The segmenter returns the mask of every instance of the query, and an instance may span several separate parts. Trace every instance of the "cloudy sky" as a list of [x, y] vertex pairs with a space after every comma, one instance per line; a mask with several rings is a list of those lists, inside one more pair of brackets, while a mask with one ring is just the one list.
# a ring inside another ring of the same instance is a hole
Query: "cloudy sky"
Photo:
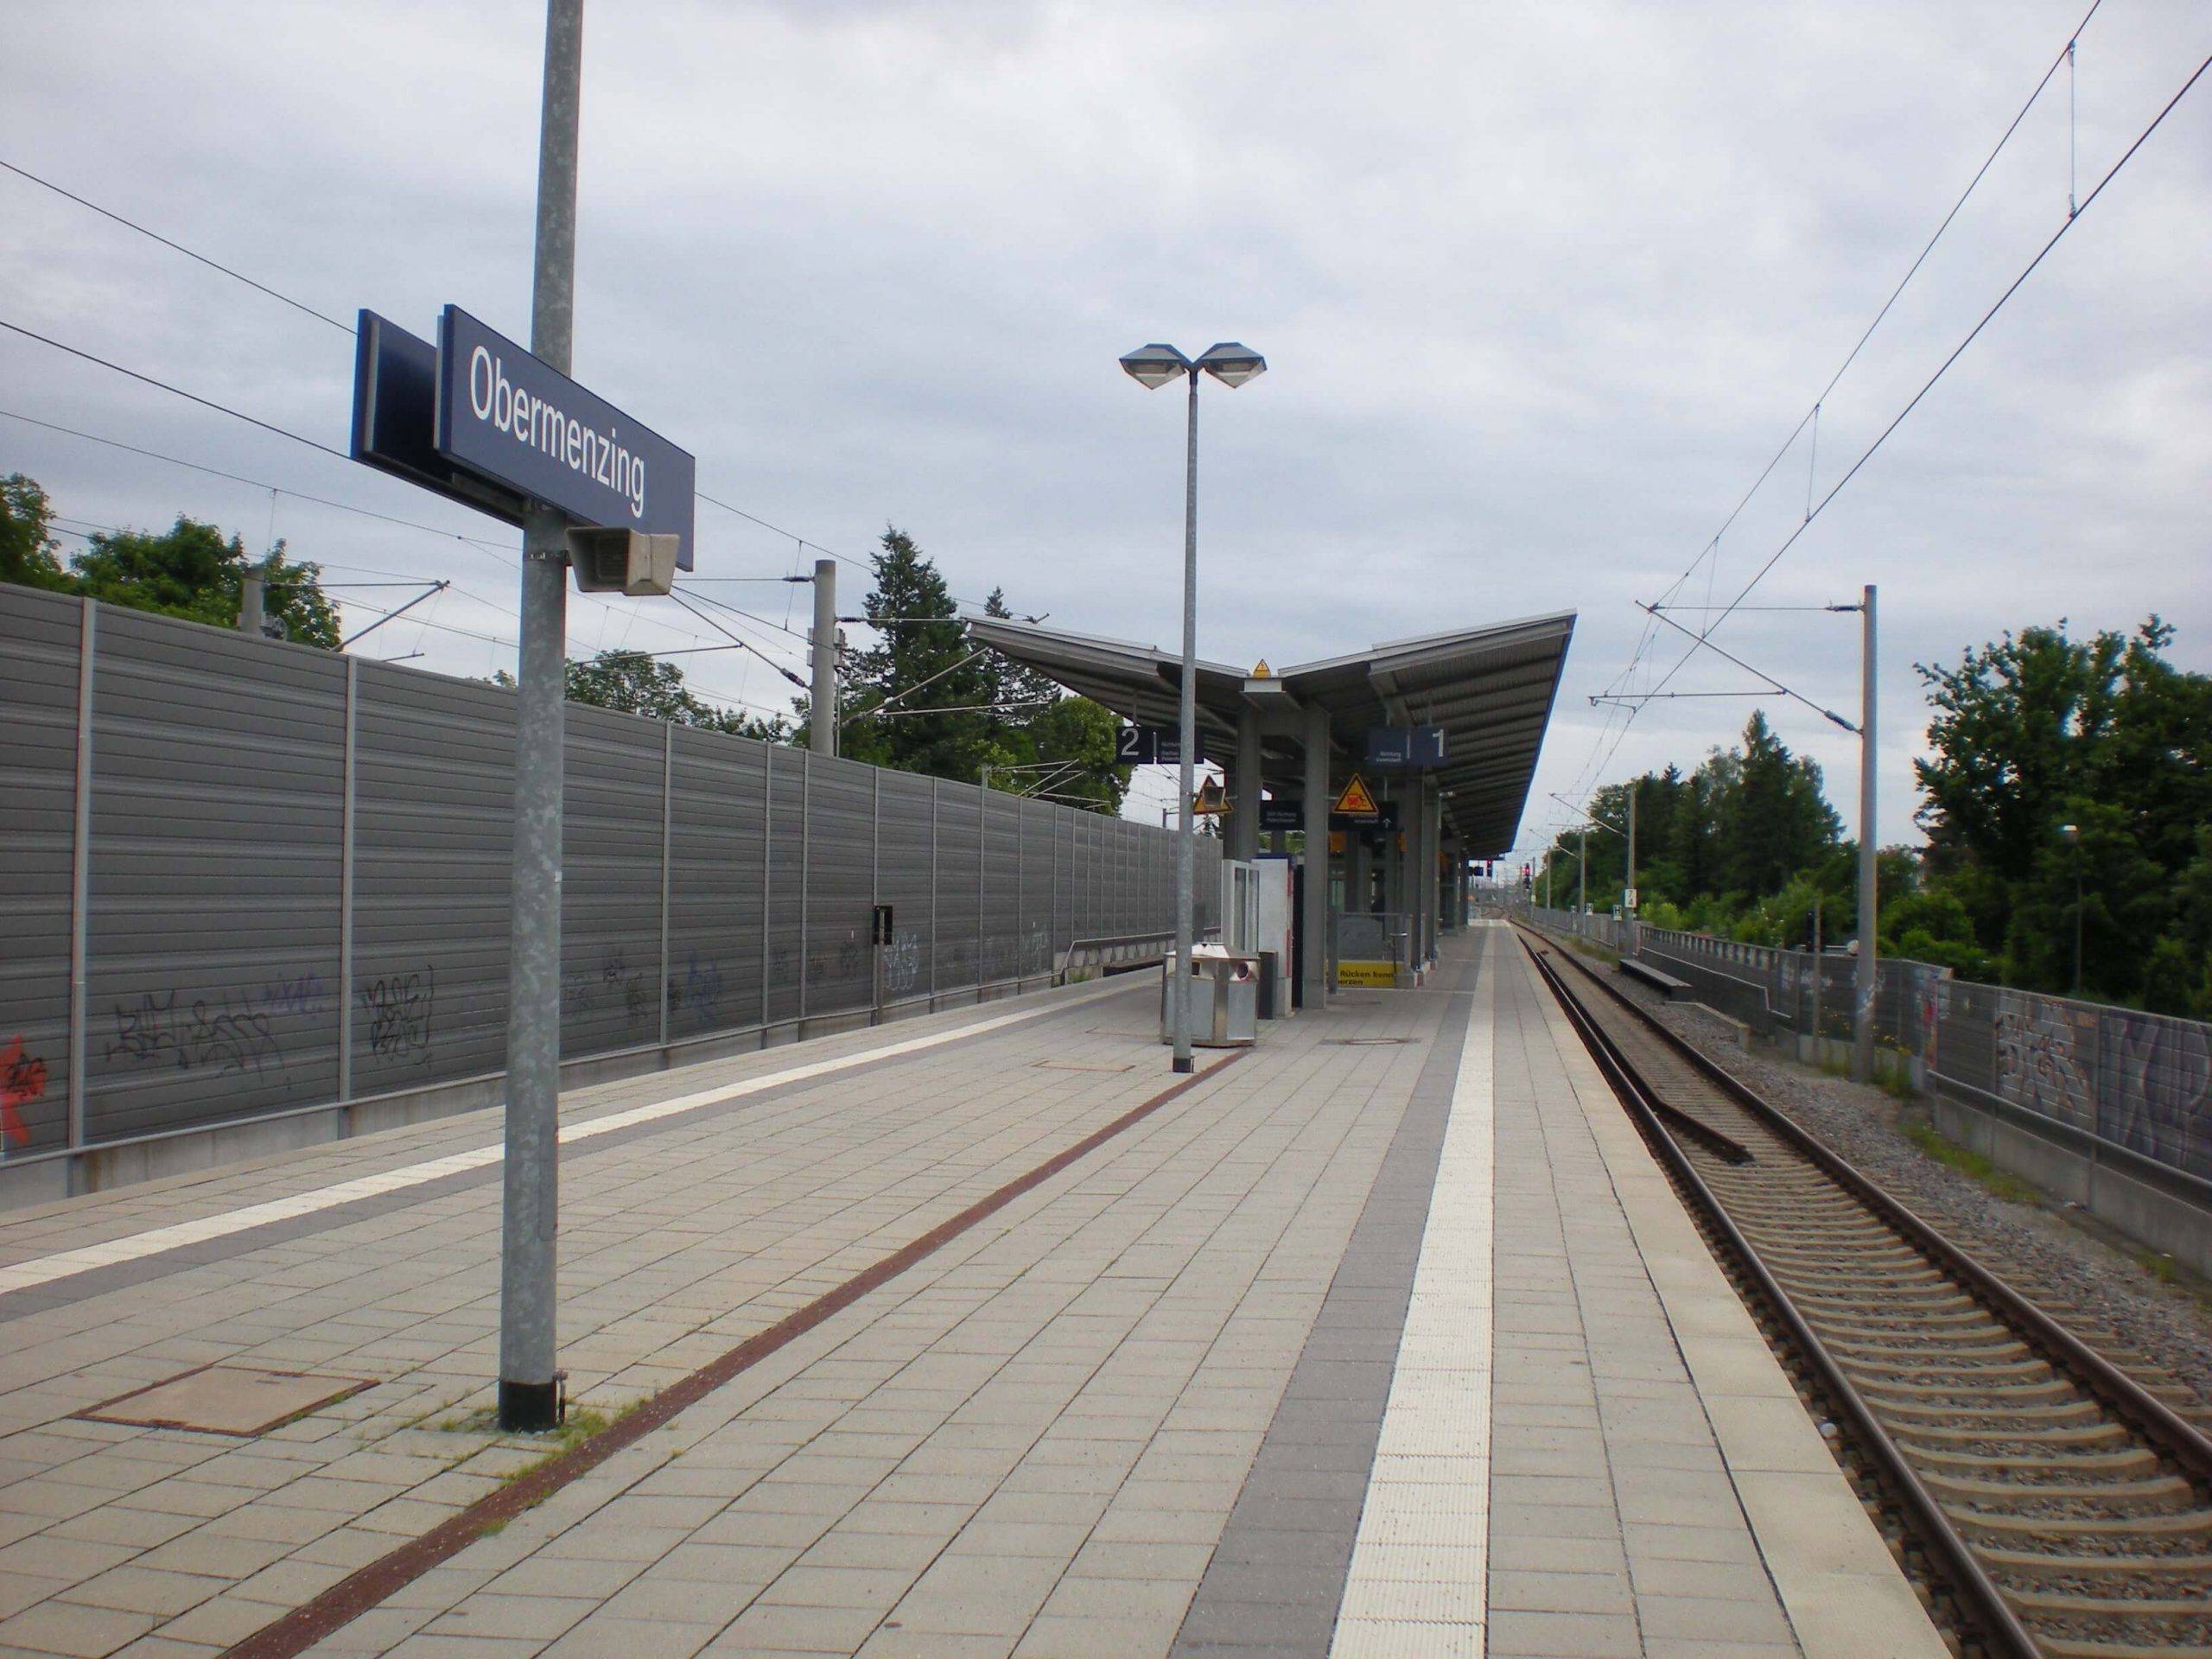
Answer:
[[[1700, 754], [1741, 729], [1748, 699], [1653, 702], [1631, 723], [1591, 696], [1659, 684], [1688, 643], [1648, 633], [1637, 599], [1726, 603], [1835, 485], [2212, 51], [2212, 10], [2181, 0], [2107, 0], [1904, 295], [1759, 491], [1711, 547], [2067, 42], [2088, 0], [1896, 4], [1015, 3], [1015, 0], [795, 0], [768, 3], [592, 0], [587, 10], [575, 375], [698, 454], [700, 487], [766, 524], [702, 503], [696, 591], [757, 615], [732, 626], [797, 666], [805, 594], [776, 581], [823, 549], [861, 559], [887, 523], [910, 531], [967, 599], [1002, 586], [1016, 608], [1082, 630], [1171, 645], [1179, 638], [1182, 422], [1177, 397], [1142, 393], [1114, 361], [1136, 344], [1242, 339], [1269, 358], [1264, 379], [1202, 398], [1200, 652], [1230, 663], [1302, 661], [1415, 633], [1567, 608], [1581, 617], [1522, 842], [1567, 815], [1547, 798]], [[2212, 668], [2212, 86], [2200, 82], [1746, 603], [1804, 607], [1882, 590], [1885, 840], [1911, 837], [1911, 758], [1927, 717], [1911, 668], [2036, 622], [2125, 629], [2155, 610], [2179, 626], [2178, 659]], [[534, 4], [11, 2], [0, 30], [0, 156], [346, 322], [364, 305], [426, 335], [448, 301], [526, 339], [543, 13]], [[334, 583], [450, 577], [453, 589], [361, 642], [360, 651], [479, 677], [512, 662], [515, 534], [405, 485], [1, 332], [0, 410], [239, 475], [242, 483], [0, 417], [0, 468], [36, 477], [71, 531], [164, 526], [181, 512], [323, 562]], [[352, 337], [10, 174], [0, 172], [0, 317], [342, 449], [349, 412]], [[1716, 641], [1826, 706], [1856, 710], [1856, 619], [1772, 609], [1732, 617]], [[571, 652], [721, 643], [671, 601], [571, 601]], [[727, 651], [677, 658], [706, 695], [776, 709], [790, 690], [761, 659]], [[1804, 708], [1767, 701], [1785, 740], [1820, 757], [1849, 817], [1856, 743]], [[1746, 677], [1710, 659], [1667, 682], [1669, 690], [1738, 690]], [[355, 626], [404, 589], [340, 589]]]

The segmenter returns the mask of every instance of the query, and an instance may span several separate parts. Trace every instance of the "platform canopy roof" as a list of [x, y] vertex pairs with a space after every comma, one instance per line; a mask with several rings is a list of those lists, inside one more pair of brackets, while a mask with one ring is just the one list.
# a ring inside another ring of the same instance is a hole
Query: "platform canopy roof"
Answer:
[[[1437, 772], [1447, 829], [1474, 858], [1501, 855], [1516, 838], [1575, 622], [1574, 613], [1561, 613], [1378, 645], [1366, 651], [1259, 674], [1202, 659], [1196, 668], [1196, 696], [1203, 745], [1211, 759], [1233, 758], [1240, 718], [1249, 709], [1260, 715], [1265, 775], [1270, 786], [1300, 790], [1305, 710], [1318, 706], [1328, 714], [1338, 779], [1364, 758], [1370, 727], [1443, 726], [1447, 764]], [[1137, 723], [1172, 727], [1179, 718], [1180, 655], [1145, 645], [998, 619], [969, 619], [975, 639]]]

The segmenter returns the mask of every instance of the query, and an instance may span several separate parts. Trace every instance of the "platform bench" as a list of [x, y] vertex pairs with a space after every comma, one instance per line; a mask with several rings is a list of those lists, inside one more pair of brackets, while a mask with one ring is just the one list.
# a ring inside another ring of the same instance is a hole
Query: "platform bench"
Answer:
[[1694, 988], [1689, 982], [1633, 957], [1623, 956], [1618, 963], [1620, 970], [1658, 990], [1671, 1000], [1679, 994], [1688, 992]]

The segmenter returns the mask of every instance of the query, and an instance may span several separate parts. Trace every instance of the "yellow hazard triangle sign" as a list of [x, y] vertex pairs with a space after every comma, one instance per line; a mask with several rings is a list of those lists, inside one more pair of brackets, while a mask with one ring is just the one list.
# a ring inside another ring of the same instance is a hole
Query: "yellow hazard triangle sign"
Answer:
[[1218, 779], [1208, 777], [1200, 786], [1193, 800], [1192, 810], [1195, 816], [1226, 815], [1231, 809]]
[[1357, 817], [1373, 817], [1379, 815], [1379, 809], [1374, 797], [1362, 778], [1355, 773], [1337, 800], [1332, 810], [1336, 814]]

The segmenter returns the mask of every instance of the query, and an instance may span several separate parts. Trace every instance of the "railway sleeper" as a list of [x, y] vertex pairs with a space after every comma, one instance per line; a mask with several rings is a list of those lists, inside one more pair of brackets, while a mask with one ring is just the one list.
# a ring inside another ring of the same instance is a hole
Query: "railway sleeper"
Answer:
[[[1902, 1249], [1863, 1255], [1849, 1263], [1852, 1271], [1873, 1279], [1878, 1274], [1882, 1285], [1945, 1285], [1950, 1281], [1916, 1254]], [[1792, 1273], [1815, 1275], [1811, 1282], [1833, 1284], [1839, 1265], [1834, 1252], [1754, 1239], [1752, 1243], [1778, 1279]]]
[[2206, 1618], [2209, 1610], [2201, 1599], [2119, 1598], [2087, 1596], [2044, 1591], [2014, 1590], [2008, 1587], [2003, 1592], [2018, 1611], [2082, 1618]]
[[[2071, 1384], [2055, 1376], [2041, 1381], [1962, 1381], [1940, 1383], [1907, 1382], [1885, 1374], [1853, 1375], [1853, 1382], [1879, 1408], [1886, 1409], [1889, 1400], [1936, 1405], [1944, 1415], [1999, 1418], [2013, 1414], [2018, 1407], [2044, 1403], [2056, 1404], [2078, 1395]], [[2085, 1416], [2101, 1415], [2094, 1402], [2083, 1401]]]
[[2054, 1637], [2038, 1638], [2045, 1659], [2212, 1659], [2212, 1645], [2196, 1644], [2178, 1647], [2169, 1643], [2148, 1645], [2113, 1643], [2095, 1640], [2076, 1641]]
[[[1999, 1327], [1992, 1327], [1977, 1340], [1962, 1332], [1933, 1332], [1919, 1343], [1869, 1338], [1824, 1328], [1820, 1333], [1833, 1351], [1868, 1360], [1888, 1359], [1902, 1363], [1933, 1357], [1955, 1357], [1958, 1363], [1978, 1366], [1995, 1361], [2021, 1361], [2031, 1357], [2027, 1345]], [[1894, 1332], [1881, 1334], [1894, 1338], [1912, 1333]]]
[[1941, 1426], [1908, 1422], [1893, 1425], [1893, 1436], [1903, 1445], [1931, 1456], [1949, 1455], [1951, 1448], [1967, 1446], [2018, 1446], [2022, 1455], [2069, 1454], [2075, 1449], [2097, 1450], [2131, 1444], [2129, 1432], [2118, 1422], [2101, 1421], [2074, 1427], [2031, 1427], [2012, 1430], [1980, 1426]]
[[1912, 1319], [1925, 1313], [1935, 1318], [1988, 1318], [1987, 1311], [1970, 1297], [1952, 1289], [1935, 1294], [1917, 1290], [1893, 1291], [1885, 1285], [1866, 1295], [1858, 1296], [1834, 1290], [1807, 1290], [1798, 1300], [1801, 1309], [1809, 1314], [1816, 1311], [1834, 1312], [1840, 1316], [1882, 1317]]
[[2205, 1654], [2212, 1650], [2202, 1644], [2212, 1641], [2212, 1613], [2202, 1603], [2179, 1615], [2107, 1613], [2086, 1609], [2033, 1611], [2026, 1619], [2045, 1656], [2082, 1654], [2097, 1656], [2097, 1659], [2133, 1659], [2133, 1656], [2155, 1654], [2165, 1659], [2175, 1654]]
[[[2053, 1503], [2092, 1504], [2120, 1516], [2174, 1514], [2190, 1510], [2196, 1501], [2190, 1483], [2174, 1475], [2156, 1475], [2139, 1480], [2047, 1481], [1993, 1480], [1960, 1477], [1936, 1469], [1917, 1471], [1923, 1484], [1940, 1496], [1969, 1503], [1980, 1512], [1992, 1509], [2012, 1510], [2042, 1508]], [[2046, 1525], [2056, 1518], [2045, 1515]]]
[[1904, 1329], [1927, 1327], [1941, 1331], [1994, 1326], [1988, 1313], [1970, 1303], [1955, 1310], [1929, 1312], [1918, 1309], [1887, 1311], [1849, 1304], [1825, 1306], [1809, 1306], [1801, 1301], [1800, 1311], [1825, 1328], [1840, 1331], [1862, 1331], [1880, 1335], [1894, 1334]]
[[1912, 1354], [1887, 1365], [1858, 1359], [1846, 1351], [1837, 1354], [1840, 1363], [1855, 1377], [1862, 1374], [1880, 1386], [1924, 1386], [2009, 1390], [2048, 1378], [2058, 1388], [2069, 1388], [2073, 1385], [2056, 1376], [2046, 1362], [2038, 1357], [1993, 1360], [1986, 1364], [1976, 1364], [1967, 1356], [1940, 1351], [1931, 1354]]
[[1970, 1476], [1980, 1471], [1999, 1474], [2025, 1466], [2050, 1470], [2069, 1478], [2155, 1473], [2158, 1466], [2156, 1456], [2146, 1448], [2130, 1445], [2113, 1449], [2074, 1450], [2039, 1444], [2018, 1453], [1993, 1453], [1936, 1446], [1920, 1446], [1901, 1439], [1898, 1443], [1918, 1460], [1939, 1465], [1956, 1474]]
[[[2212, 1544], [2212, 1510], [2199, 1509], [2156, 1512], [2125, 1517], [2053, 1518], [1969, 1509], [1946, 1511], [1956, 1529], [1971, 1535], [2028, 1541], [2059, 1535], [2075, 1548], [2090, 1541], [2107, 1541], [2124, 1550], [2150, 1547], [2160, 1543], [2195, 1546], [2200, 1552]], [[2181, 1554], [2176, 1549], [2158, 1552], [2166, 1554]]]
[[2212, 1554], [2132, 1555], [2065, 1555], [1986, 1547], [1976, 1551], [1981, 1563], [1999, 1572], [2047, 1580], [2133, 1578], [2155, 1583], [2159, 1580], [2201, 1577], [2212, 1580]]
[[1926, 1427], [1915, 1419], [1969, 1420], [1960, 1427], [1962, 1432], [1999, 1432], [1999, 1426], [2017, 1424], [2033, 1433], [2060, 1425], [2087, 1425], [2108, 1421], [2095, 1402], [2076, 1394], [2048, 1404], [2020, 1403], [1993, 1405], [1985, 1399], [1963, 1407], [1905, 1397], [1884, 1398], [1873, 1402], [1893, 1428], [1901, 1427], [1908, 1432], [1920, 1433]]

